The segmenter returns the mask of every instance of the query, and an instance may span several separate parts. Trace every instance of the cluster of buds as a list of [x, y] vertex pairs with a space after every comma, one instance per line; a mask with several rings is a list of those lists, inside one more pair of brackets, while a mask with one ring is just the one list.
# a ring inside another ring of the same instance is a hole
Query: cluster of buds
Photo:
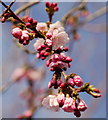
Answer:
[[50, 71], [60, 71], [65, 70], [66, 71], [69, 66], [70, 68], [70, 62], [73, 60], [68, 56], [67, 56], [63, 53], [57, 54], [59, 53], [54, 53], [56, 54], [51, 55], [50, 60], [49, 58], [46, 62], [46, 66], [50, 68]]
[[1, 22], [4, 23], [10, 16], [11, 18], [11, 13], [10, 12], [6, 12], [2, 14], [2, 17]]
[[60, 87], [61, 83], [62, 85], [61, 73], [59, 72], [55, 72], [53, 75], [53, 77], [48, 84], [48, 88], [50, 88], [54, 86], [54, 89], [58, 89], [56, 88]]
[[52, 17], [54, 14], [55, 11], [56, 13], [59, 9], [59, 6], [58, 8], [57, 3], [52, 3], [46, 2], [46, 11], [48, 14], [50, 21], [51, 22], [52, 21]]
[[23, 44], [24, 45], [28, 45], [30, 41], [31, 40], [35, 37], [35, 33], [33, 32], [29, 32], [25, 29], [26, 30], [23, 30], [18, 27], [17, 27], [12, 30], [12, 34], [15, 38], [19, 39], [19, 43]]
[[30, 17], [26, 20], [29, 22], [26, 23], [26, 27], [29, 28], [35, 28], [37, 24], [37, 21], [36, 20], [32, 20], [34, 19]]
[[47, 6], [46, 10], [49, 14], [53, 13], [52, 14], [60, 9], [58, 7], [57, 4], [58, 3], [52, 3], [46, 2], [46, 8]]
[[43, 60], [47, 58], [45, 57], [48, 57], [49, 56], [51, 52], [51, 48], [44, 44], [40, 45], [37, 49], [38, 53], [37, 54], [37, 58], [39, 58]]

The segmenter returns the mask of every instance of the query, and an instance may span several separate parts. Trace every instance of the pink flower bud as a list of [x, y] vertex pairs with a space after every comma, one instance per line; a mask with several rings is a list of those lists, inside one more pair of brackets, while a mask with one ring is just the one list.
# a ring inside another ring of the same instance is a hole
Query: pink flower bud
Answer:
[[62, 83], [62, 80], [60, 79], [58, 81], [57, 79], [57, 84], [59, 87]]
[[50, 53], [49, 52], [45, 52], [44, 55], [46, 58]]
[[78, 99], [78, 103], [79, 101], [78, 106], [77, 108], [79, 109], [77, 110], [84, 111], [87, 109], [87, 106], [85, 102], [79, 98]]
[[73, 112], [73, 110], [71, 106], [72, 106], [73, 99], [70, 97], [66, 97], [66, 99], [62, 108], [65, 112]]
[[33, 18], [29, 17], [31, 18], [28, 18], [28, 22], [32, 23], [33, 22]]
[[27, 33], [30, 33], [26, 30], [23, 30], [22, 33], [21, 39], [25, 41], [25, 40], [29, 40], [29, 34]]
[[46, 36], [49, 40], [52, 36], [52, 34], [51, 33], [47, 33]]
[[41, 57], [42, 60], [45, 60], [46, 57]]
[[67, 50], [68, 52], [68, 47], [66, 47], [62, 49], [66, 52]]
[[77, 75], [75, 75], [73, 79], [74, 79], [74, 82], [76, 86], [81, 87], [83, 85], [83, 81], [81, 77]]
[[41, 51], [43, 49], [40, 45], [37, 49], [37, 51]]
[[12, 35], [16, 38], [20, 38], [22, 34], [22, 30], [19, 28], [17, 27], [12, 30]]
[[44, 56], [45, 50], [42, 50], [40, 53], [41, 57], [43, 54]]
[[67, 82], [69, 84], [72, 86], [76, 85], [75, 84], [73, 79], [71, 78], [69, 78]]
[[46, 66], [48, 67], [50, 64], [50, 59], [46, 61]]
[[26, 27], [30, 28], [31, 26], [31, 24], [30, 23], [26, 23]]
[[6, 18], [4, 17], [2, 17], [1, 21], [3, 24], [6, 20]]
[[56, 7], [57, 5], [57, 3], [53, 3], [53, 6]]
[[65, 83], [61, 83], [60, 88], [62, 88], [62, 89], [66, 87], [67, 84]]
[[50, 80], [48, 84], [48, 88], [51, 88], [53, 85], [54, 87], [55, 81], [53, 78], [52, 80]]
[[52, 50], [50, 48], [46, 48], [46, 51], [49, 52]]
[[72, 58], [70, 57], [66, 57], [66, 61], [69, 62], [73, 61], [72, 60]]
[[39, 58], [41, 57], [39, 53], [37, 53], [36, 57]]
[[23, 45], [28, 45], [30, 41], [28, 40], [24, 40]]
[[50, 3], [48, 2], [46, 2], [46, 7], [49, 7]]
[[34, 25], [37, 25], [37, 21], [35, 20], [34, 19], [32, 24]]
[[59, 107], [62, 107], [64, 104], [65, 98], [64, 94], [58, 94], [57, 98], [58, 104], [59, 102]]
[[59, 9], [60, 8], [56, 7], [55, 6], [54, 11], [58, 11]]

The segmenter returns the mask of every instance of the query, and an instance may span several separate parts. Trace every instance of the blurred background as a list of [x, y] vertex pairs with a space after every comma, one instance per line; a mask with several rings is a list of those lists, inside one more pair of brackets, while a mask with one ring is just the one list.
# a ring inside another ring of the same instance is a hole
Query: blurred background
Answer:
[[[85, 93], [81, 93], [81, 98], [85, 101], [88, 106], [88, 109], [83, 113], [82, 114], [81, 118], [106, 118], [106, 72], [107, 74], [106, 67], [106, 14], [105, 14], [79, 28], [78, 31], [80, 35], [80, 39], [75, 41], [70, 38], [70, 43], [66, 45], [70, 47], [70, 51], [66, 54], [71, 56], [73, 60], [71, 68], [69, 68], [66, 72], [67, 74], [71, 73], [75, 73], [79, 75], [83, 78], [84, 82], [89, 82], [97, 88], [99, 88], [102, 93], [102, 97], [96, 99], [89, 95]], [[40, 88], [47, 88], [47, 85], [50, 79], [52, 78], [53, 72], [49, 71], [47, 67], [45, 65], [45, 61], [39, 60], [35, 60], [36, 55], [29, 55], [20, 49], [14, 44], [12, 35], [11, 34], [12, 27], [10, 22], [5, 22], [7, 23], [2, 24], [2, 59], [1, 57], [2, 63], [2, 84], [6, 84], [9, 80], [10, 82], [11, 75], [15, 69], [25, 64], [26, 63], [31, 63], [37, 68], [41, 67], [39, 66], [44, 66], [46, 71], [46, 75], [43, 81], [40, 86], [42, 87]], [[19, 114], [20, 114], [26, 110], [26, 106], [23, 100], [19, 97], [19, 93], [25, 89], [26, 87], [26, 83], [24, 79], [23, 81], [14, 84], [3, 94], [2, 95], [2, 117], [5, 118], [14, 118]], [[74, 115], [70, 113], [67, 113], [61, 110], [60, 112], [53, 112], [42, 107], [41, 106], [35, 113], [33, 117], [36, 118], [74, 118]], [[35, 19], [39, 22], [44, 22], [48, 21], [48, 17], [47, 14], [44, 9], [45, 8], [45, 4], [46, 3], [42, 2], [38, 4], [33, 6], [34, 7], [29, 8], [27, 12], [29, 16], [34, 18]], [[53, 18], [53, 22], [55, 22], [62, 19], [63, 16], [73, 7], [80, 3], [70, 2], [60, 2], [58, 3], [59, 9], [59, 11], [55, 13], [54, 17]], [[92, 15], [95, 11], [101, 8], [106, 6], [106, 3], [102, 2], [101, 3], [97, 2], [88, 2], [86, 6], [89, 11]], [[25, 4], [25, 2], [17, 2], [12, 6], [12, 10], [15, 10], [21, 6]], [[27, 47], [29, 49], [33, 51], [34, 51], [33, 43], [35, 42], [35, 38]], [[26, 12], [22, 12], [19, 16], [23, 16]], [[4, 7], [2, 7], [3, 9], [4, 11]], [[5, 3], [8, 4], [10, 3]], [[97, 27], [100, 26], [102, 27]]]

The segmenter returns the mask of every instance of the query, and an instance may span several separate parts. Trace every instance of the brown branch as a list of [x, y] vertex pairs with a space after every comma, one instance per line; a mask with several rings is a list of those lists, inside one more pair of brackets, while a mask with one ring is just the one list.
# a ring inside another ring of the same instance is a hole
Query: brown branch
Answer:
[[35, 0], [35, 2], [30, 2], [26, 4], [25, 4], [18, 9], [14, 12], [16, 15], [20, 14], [21, 12], [31, 7], [36, 4], [37, 4], [42, 0]]
[[[14, 12], [17, 16], [18, 15], [22, 12], [31, 7], [34, 5], [38, 4], [41, 0], [37, 0], [34, 2], [30, 2], [25, 4], [19, 8]], [[10, 19], [9, 17], [7, 21], [13, 21], [13, 20], [12, 16]]]
[[80, 27], [93, 20], [106, 13], [107, 11], [108, 13], [108, 6], [104, 7], [98, 10], [92, 14], [87, 17], [86, 17], [84, 21], [79, 23], [78, 26], [80, 26]]
[[73, 14], [71, 13], [73, 13], [77, 11], [85, 6], [87, 2], [87, 0], [83, 0], [81, 4], [77, 6], [76, 6], [69, 11], [63, 16], [61, 21], [63, 25], [64, 27], [67, 19], [68, 18]]
[[11, 80], [12, 81], [9, 81], [4, 85], [0, 88], [0, 92], [5, 93], [11, 86], [11, 84], [12, 86], [14, 82], [15, 84], [15, 82]]

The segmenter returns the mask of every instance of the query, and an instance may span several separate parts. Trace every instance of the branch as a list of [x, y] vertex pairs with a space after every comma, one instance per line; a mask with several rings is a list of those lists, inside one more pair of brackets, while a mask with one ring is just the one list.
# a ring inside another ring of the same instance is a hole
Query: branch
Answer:
[[77, 11], [85, 6], [87, 2], [87, 0], [83, 0], [81, 4], [73, 8], [64, 15], [61, 21], [64, 27], [67, 19], [67, 18], [71, 16], [72, 14], [73, 13]]
[[80, 27], [93, 20], [104, 14], [108, 12], [108, 6], [107, 6], [105, 7], [104, 7], [98, 10], [94, 13], [85, 18], [85, 20], [84, 21], [79, 23], [78, 26], [80, 26]]
[[12, 83], [16, 83], [15, 82], [11, 80], [12, 81], [9, 81], [4, 85], [0, 88], [0, 92], [4, 93], [14, 84]]
[[14, 42], [16, 45], [17, 46], [21, 49], [28, 54], [30, 54], [34, 55], [38, 52], [33, 52], [29, 50], [19, 43], [18, 44], [17, 40], [14, 40]]
[[30, 2], [26, 4], [25, 4], [18, 9], [14, 12], [16, 15], [20, 14], [21, 12], [31, 7], [36, 4], [37, 4], [42, 0], [37, 0], [34, 2]]

